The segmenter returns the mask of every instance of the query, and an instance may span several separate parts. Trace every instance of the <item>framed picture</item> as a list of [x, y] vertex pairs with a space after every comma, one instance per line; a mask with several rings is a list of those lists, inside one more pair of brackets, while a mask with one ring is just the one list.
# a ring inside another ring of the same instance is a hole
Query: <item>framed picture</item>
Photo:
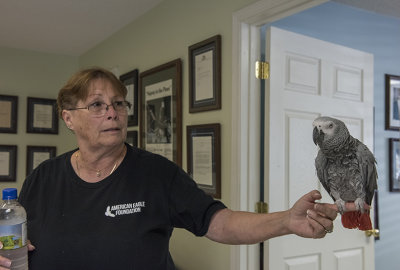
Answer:
[[138, 124], [138, 70], [136, 69], [120, 76], [120, 79], [122, 83], [126, 86], [127, 90], [127, 95], [126, 100], [132, 104], [131, 108], [128, 112], [128, 126], [137, 126]]
[[181, 66], [182, 64], [180, 59], [174, 60], [146, 71], [140, 74], [140, 90], [139, 94], [140, 104], [140, 147], [149, 151], [159, 154], [165, 157], [181, 166], [182, 160], [182, 115], [181, 92]]
[[389, 152], [390, 184], [390, 191], [393, 192], [400, 192], [400, 139], [393, 138], [389, 138]]
[[18, 103], [18, 96], [0, 95], [0, 133], [17, 133], [17, 123]]
[[400, 130], [400, 76], [385, 74], [385, 84], [386, 92], [385, 90], [386, 102], [386, 109], [385, 107], [386, 115], [385, 128], [388, 130]]
[[58, 128], [57, 105], [55, 99], [49, 99], [28, 97], [27, 100], [28, 107], [27, 108], [27, 133], [37, 133], [58, 134]]
[[216, 110], [221, 108], [221, 36], [217, 35], [203, 41], [190, 46], [189, 49], [189, 112], [192, 113], [211, 110]]
[[187, 126], [187, 158], [188, 174], [195, 180], [199, 187], [209, 194], [216, 198], [221, 198], [221, 150], [220, 124], [208, 124], [204, 125], [199, 125]]
[[27, 146], [27, 158], [26, 175], [28, 175], [40, 164], [44, 161], [54, 157], [56, 156], [56, 147], [50, 146]]
[[138, 131], [128, 131], [127, 134], [126, 142], [132, 146], [134, 147], [138, 147]]
[[15, 145], [0, 145], [0, 181], [3, 182], [15, 182], [16, 180], [16, 170], [17, 150], [17, 146]]

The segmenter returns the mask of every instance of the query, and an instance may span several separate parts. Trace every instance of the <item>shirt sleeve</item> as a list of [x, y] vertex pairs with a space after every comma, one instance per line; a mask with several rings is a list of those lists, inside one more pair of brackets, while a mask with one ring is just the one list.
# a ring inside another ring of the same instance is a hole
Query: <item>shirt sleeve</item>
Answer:
[[207, 232], [212, 216], [218, 211], [227, 207], [220, 201], [216, 200], [199, 188], [193, 179], [181, 169], [177, 167], [177, 171], [170, 187], [170, 214], [173, 227], [184, 228], [191, 232], [197, 236], [204, 236]]

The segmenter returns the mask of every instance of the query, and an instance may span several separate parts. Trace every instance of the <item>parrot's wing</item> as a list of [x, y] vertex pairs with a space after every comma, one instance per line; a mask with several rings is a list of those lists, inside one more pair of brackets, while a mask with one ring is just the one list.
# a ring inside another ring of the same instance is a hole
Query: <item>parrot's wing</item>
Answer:
[[376, 160], [374, 156], [368, 148], [368, 147], [361, 142], [359, 142], [357, 149], [357, 157], [359, 164], [362, 177], [365, 182], [366, 192], [366, 203], [371, 205], [372, 200], [374, 193], [377, 188], [377, 178], [378, 178], [376, 166]]
[[315, 160], [315, 165], [317, 176], [319, 180], [327, 192], [330, 194], [330, 188], [328, 184], [328, 179], [327, 172], [326, 168], [327, 160], [325, 156], [322, 152], [323, 151], [319, 150], [317, 156]]

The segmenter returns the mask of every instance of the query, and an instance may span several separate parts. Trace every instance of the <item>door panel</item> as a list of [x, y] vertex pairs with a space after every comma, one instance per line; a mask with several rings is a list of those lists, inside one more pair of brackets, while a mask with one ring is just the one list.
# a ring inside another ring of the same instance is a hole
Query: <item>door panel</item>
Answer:
[[[266, 144], [268, 148], [266, 160], [266, 194], [272, 212], [288, 209], [303, 195], [313, 189], [321, 190], [324, 202], [334, 202], [319, 183], [315, 171], [314, 162], [318, 149], [312, 141], [312, 121], [317, 117], [323, 115], [335, 117], [343, 120], [347, 125], [352, 135], [362, 141], [372, 150], [373, 134], [373, 91], [372, 86], [373, 58], [370, 54], [272, 27], [269, 31], [266, 56], [270, 64], [270, 80], [266, 82], [267, 96], [266, 104], [270, 104], [266, 114], [267, 139]], [[343, 229], [339, 217], [335, 222], [334, 232], [319, 240], [306, 239], [291, 235], [272, 239], [267, 242], [268, 246], [264, 255], [268, 260], [265, 269], [276, 270], [292, 269], [339, 270], [349, 269], [356, 270], [374, 270], [373, 239], [367, 238], [362, 231]]]

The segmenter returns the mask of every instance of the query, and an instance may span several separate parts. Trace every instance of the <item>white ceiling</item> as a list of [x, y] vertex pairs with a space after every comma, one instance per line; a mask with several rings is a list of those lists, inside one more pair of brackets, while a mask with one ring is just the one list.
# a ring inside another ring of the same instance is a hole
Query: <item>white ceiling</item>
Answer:
[[[78, 56], [82, 54], [110, 36], [164, 0], [0, 0], [0, 46], [5, 47], [30, 50], [51, 53]], [[346, 4], [391, 16], [400, 16], [400, 0], [335, 0], [334, 1]]]
[[119, 30], [161, 2], [163, 0], [0, 0], [0, 46], [5, 47], [31, 50], [35, 51], [78, 56], [82, 54], [100, 42], [106, 39]]

